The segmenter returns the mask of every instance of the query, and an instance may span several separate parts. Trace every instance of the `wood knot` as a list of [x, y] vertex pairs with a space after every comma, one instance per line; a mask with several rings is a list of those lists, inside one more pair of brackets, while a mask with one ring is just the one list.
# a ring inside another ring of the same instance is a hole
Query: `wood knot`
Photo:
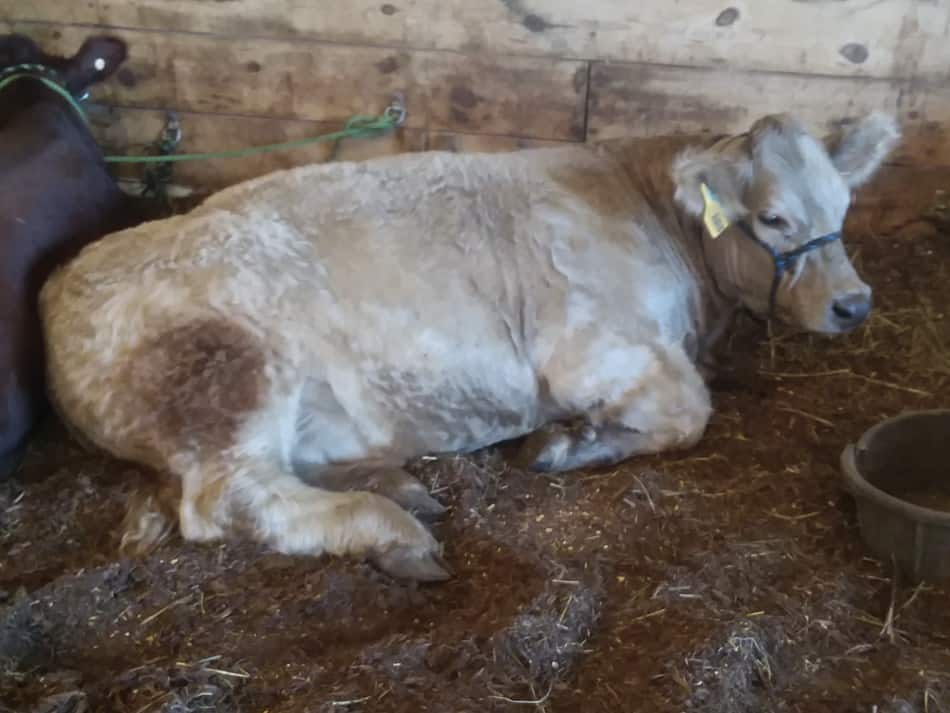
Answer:
[[715, 21], [716, 26], [725, 27], [733, 25], [740, 18], [740, 11], [735, 7], [728, 7], [721, 12], [717, 17]]
[[840, 54], [849, 61], [854, 64], [862, 64], [868, 59], [869, 53], [867, 49], [863, 44], [857, 43], [849, 43], [840, 48]]

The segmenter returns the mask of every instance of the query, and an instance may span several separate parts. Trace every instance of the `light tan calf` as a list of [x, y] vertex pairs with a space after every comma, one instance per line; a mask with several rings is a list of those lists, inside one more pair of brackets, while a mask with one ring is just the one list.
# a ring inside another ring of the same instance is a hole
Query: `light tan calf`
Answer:
[[[736, 303], [827, 334], [854, 328], [870, 309], [870, 290], [857, 276], [838, 240], [816, 245], [777, 274], [772, 256], [841, 229], [852, 190], [871, 175], [897, 140], [897, 128], [888, 117], [870, 116], [822, 144], [786, 116], [760, 120], [748, 134], [716, 140], [658, 139], [492, 155], [414, 154], [365, 162], [307, 166], [266, 176], [219, 192], [190, 214], [128, 229], [92, 245], [51, 279], [41, 295], [53, 396], [62, 414], [87, 438], [117, 456], [143, 463], [180, 478], [179, 526], [185, 538], [207, 541], [240, 529], [284, 552], [368, 555], [393, 574], [424, 579], [445, 578], [436, 540], [405, 508], [436, 514], [442, 507], [401, 468], [406, 459], [430, 453], [468, 451], [534, 432], [525, 450], [536, 470], [571, 469], [694, 444], [701, 437], [710, 414], [709, 394], [695, 363]], [[733, 226], [715, 241], [701, 226], [703, 183], [714, 192]], [[125, 543], [149, 547], [163, 530], [156, 514], [138, 512]]]

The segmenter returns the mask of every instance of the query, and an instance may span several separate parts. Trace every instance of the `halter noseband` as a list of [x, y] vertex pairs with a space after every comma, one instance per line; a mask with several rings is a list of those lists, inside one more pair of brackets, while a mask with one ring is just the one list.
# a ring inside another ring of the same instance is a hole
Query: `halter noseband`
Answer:
[[746, 220], [742, 220], [737, 222], [743, 235], [767, 251], [772, 259], [774, 267], [774, 272], [770, 292], [768, 317], [773, 316], [778, 291], [785, 273], [793, 268], [798, 257], [842, 238], [841, 231], [833, 232], [813, 239], [792, 250], [781, 252], [756, 236], [753, 229]]

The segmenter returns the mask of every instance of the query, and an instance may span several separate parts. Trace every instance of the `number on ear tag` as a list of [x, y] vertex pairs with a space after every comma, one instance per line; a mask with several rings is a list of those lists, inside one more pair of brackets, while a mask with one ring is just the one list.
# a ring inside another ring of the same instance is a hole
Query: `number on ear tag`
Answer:
[[717, 239], [726, 229], [730, 224], [723, 208], [713, 193], [705, 183], [702, 183], [700, 187], [704, 202], [703, 222], [712, 239]]

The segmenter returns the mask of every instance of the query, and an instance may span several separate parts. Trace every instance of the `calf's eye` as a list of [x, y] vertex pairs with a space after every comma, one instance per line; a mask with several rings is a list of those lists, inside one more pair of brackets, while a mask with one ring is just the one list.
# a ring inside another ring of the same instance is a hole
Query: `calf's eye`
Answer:
[[760, 213], [758, 216], [758, 220], [767, 227], [779, 230], [786, 228], [788, 224], [784, 218], [777, 214], [765, 211]]

